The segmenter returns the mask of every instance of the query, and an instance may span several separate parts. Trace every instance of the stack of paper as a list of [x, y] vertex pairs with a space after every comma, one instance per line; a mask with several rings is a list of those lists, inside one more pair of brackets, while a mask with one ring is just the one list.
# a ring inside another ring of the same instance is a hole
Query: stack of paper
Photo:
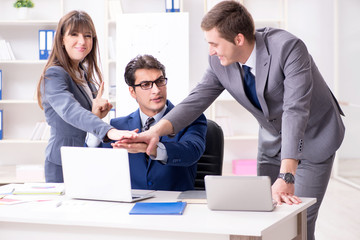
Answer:
[[43, 194], [60, 195], [64, 194], [64, 184], [62, 183], [25, 183], [16, 186], [13, 192], [14, 195], [27, 194]]
[[7, 184], [9, 185], [1, 186], [0, 189], [0, 205], [9, 205], [26, 202], [26, 201], [19, 199], [13, 198], [11, 197], [16, 185], [18, 184]]

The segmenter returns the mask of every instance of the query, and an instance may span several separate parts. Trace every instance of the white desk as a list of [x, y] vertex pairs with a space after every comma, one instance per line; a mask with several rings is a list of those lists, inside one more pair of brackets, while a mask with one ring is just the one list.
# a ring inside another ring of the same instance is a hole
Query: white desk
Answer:
[[[297, 237], [296, 239], [306, 239], [306, 209], [315, 203], [315, 199], [304, 198], [302, 204], [296, 205], [280, 205], [272, 212], [210, 211], [205, 204], [188, 204], [184, 214], [175, 216], [165, 215], [161, 216], [149, 215], [132, 215], [128, 214], [134, 204], [95, 201], [77, 200], [67, 199], [63, 197], [57, 197], [54, 201], [40, 202], [32, 202], [14, 205], [0, 205], [0, 240], [17, 240], [22, 239], [33, 240], [68, 240], [72, 239], [81, 240], [103, 240], [124, 239], [128, 240], [139, 239], [158, 239], [215, 240], [229, 239], [233, 240], [248, 239], [256, 240], [261, 239], [288, 240]], [[176, 201], [179, 192], [156, 192], [156, 198], [146, 201]], [[56, 207], [56, 203], [63, 199], [61, 207]]]

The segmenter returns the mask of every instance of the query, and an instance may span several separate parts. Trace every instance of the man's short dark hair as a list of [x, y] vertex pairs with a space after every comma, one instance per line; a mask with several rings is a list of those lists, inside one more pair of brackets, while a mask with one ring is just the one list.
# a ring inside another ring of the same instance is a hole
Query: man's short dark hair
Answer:
[[135, 83], [135, 74], [136, 70], [141, 69], [156, 69], [161, 71], [163, 75], [163, 77], [166, 77], [165, 72], [165, 66], [159, 62], [156, 58], [151, 55], [138, 55], [129, 62], [126, 67], [124, 75], [125, 81], [128, 86], [133, 86]]

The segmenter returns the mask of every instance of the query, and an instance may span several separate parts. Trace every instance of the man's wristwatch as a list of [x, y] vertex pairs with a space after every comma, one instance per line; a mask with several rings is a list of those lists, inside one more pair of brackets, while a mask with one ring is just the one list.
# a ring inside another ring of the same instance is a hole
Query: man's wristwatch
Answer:
[[284, 180], [287, 184], [294, 184], [295, 182], [295, 178], [293, 174], [291, 173], [279, 173], [278, 178], [280, 178]]

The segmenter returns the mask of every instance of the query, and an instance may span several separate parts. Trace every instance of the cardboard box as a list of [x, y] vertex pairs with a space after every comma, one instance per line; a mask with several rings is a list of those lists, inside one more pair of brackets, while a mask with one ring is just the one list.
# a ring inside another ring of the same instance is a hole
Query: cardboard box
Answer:
[[256, 159], [237, 159], [232, 161], [232, 170], [233, 174], [238, 175], [257, 175], [257, 163]]

